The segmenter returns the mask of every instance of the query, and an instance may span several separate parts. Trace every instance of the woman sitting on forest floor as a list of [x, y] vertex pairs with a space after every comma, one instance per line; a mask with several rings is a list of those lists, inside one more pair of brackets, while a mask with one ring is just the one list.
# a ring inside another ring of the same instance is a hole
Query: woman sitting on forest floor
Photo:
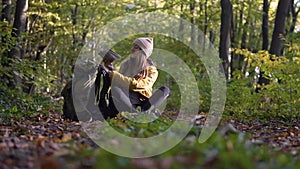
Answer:
[[[161, 87], [156, 91], [152, 94], [153, 86], [156, 81], [158, 76], [158, 72], [152, 60], [149, 58], [152, 53], [153, 49], [153, 38], [137, 38], [133, 43], [131, 51], [131, 56], [121, 64], [120, 71], [118, 72], [107, 68], [107, 67], [100, 65], [100, 69], [104, 70], [110, 78], [111, 82], [111, 89], [110, 100], [108, 108], [105, 112], [101, 111], [105, 118], [109, 117], [113, 117], [120, 112], [127, 112], [138, 113], [137, 107], [140, 107], [141, 112], [151, 111], [159, 107], [168, 96], [169, 94], [169, 88], [164, 86]], [[101, 101], [99, 104], [100, 111], [101, 109]]]

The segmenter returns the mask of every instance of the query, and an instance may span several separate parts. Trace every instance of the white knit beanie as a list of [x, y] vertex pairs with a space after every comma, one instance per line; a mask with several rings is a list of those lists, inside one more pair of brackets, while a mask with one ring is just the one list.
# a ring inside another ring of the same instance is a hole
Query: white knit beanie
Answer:
[[147, 58], [152, 54], [153, 48], [153, 38], [145, 37], [143, 38], [137, 38], [136, 41], [135, 39], [133, 43], [138, 45], [146, 55], [147, 57]]

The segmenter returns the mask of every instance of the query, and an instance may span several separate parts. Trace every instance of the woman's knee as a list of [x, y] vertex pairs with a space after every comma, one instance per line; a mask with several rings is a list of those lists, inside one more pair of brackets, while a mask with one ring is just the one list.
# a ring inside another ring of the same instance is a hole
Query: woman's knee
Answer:
[[111, 93], [113, 98], [120, 98], [122, 95], [122, 98], [124, 94], [125, 96], [125, 92], [122, 90], [123, 89], [117, 86], [112, 86], [111, 89]]
[[168, 96], [170, 92], [170, 89], [168, 87], [164, 86], [160, 87], [159, 90], [161, 90], [164, 94], [164, 96]]

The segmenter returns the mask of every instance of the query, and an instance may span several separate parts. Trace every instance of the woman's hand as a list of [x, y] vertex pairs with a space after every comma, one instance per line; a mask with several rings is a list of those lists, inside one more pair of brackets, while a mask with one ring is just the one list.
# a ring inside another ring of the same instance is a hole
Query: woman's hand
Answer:
[[98, 71], [100, 72], [105, 76], [107, 73], [110, 77], [111, 73], [111, 70], [110, 70], [101, 64], [99, 64]]
[[114, 60], [110, 60], [112, 59], [110, 58], [105, 57], [103, 60], [104, 66], [105, 67], [111, 71], [114, 70], [114, 67], [112, 63]]

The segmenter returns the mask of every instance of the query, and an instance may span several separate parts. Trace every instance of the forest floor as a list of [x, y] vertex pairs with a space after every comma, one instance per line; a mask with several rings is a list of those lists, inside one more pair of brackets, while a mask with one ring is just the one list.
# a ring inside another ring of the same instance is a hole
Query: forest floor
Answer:
[[[12, 120], [12, 125], [6, 126], [0, 126], [0, 164], [2, 169], [15, 168], [38, 168], [47, 169], [70, 168], [94, 168], [97, 160], [92, 154], [98, 151], [102, 151], [81, 129], [80, 123], [61, 120], [61, 114], [56, 112], [51, 112], [47, 115], [45, 114], [35, 115], [29, 118], [23, 118], [20, 120]], [[251, 142], [255, 144], [264, 144], [269, 146], [271, 150], [286, 152], [290, 153], [295, 158], [300, 160], [300, 127], [296, 120], [290, 121], [289, 125], [279, 120], [269, 121], [265, 123], [261, 123], [257, 121], [245, 122], [233, 119], [226, 119], [221, 122], [219, 128], [226, 125], [230, 127], [233, 132], [248, 133]], [[158, 166], [157, 168], [169, 168], [167, 164], [175, 160], [184, 163], [194, 159], [185, 156], [181, 158], [177, 157], [182, 160], [169, 158], [162, 160], [151, 158], [147, 158], [139, 160], [135, 159], [130, 159], [130, 165], [134, 168], [153, 168], [153, 165]]]

